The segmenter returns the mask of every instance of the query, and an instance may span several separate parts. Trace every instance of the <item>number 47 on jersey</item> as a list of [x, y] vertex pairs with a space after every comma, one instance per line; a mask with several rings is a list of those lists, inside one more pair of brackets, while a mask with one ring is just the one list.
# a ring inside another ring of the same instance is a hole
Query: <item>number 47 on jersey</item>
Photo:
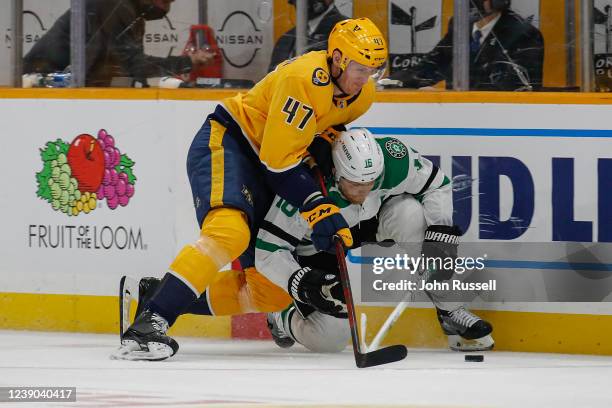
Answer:
[[313, 108], [291, 97], [288, 97], [286, 102], [283, 107], [282, 112], [287, 114], [285, 121], [288, 125], [293, 125], [296, 118], [299, 120], [297, 127], [299, 130], [303, 130], [312, 116], [314, 112]]

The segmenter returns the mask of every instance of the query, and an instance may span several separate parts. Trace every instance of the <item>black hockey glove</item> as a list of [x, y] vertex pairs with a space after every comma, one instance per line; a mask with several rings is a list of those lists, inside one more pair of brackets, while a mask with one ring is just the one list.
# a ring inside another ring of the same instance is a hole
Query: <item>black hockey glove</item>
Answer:
[[431, 280], [443, 281], [452, 278], [454, 271], [454, 264], [457, 254], [459, 239], [461, 232], [457, 226], [432, 225], [427, 228], [422, 248], [422, 253], [426, 259], [426, 265], [436, 265], [442, 267], [429, 268], [431, 274], [429, 278]]
[[309, 267], [304, 267], [293, 273], [288, 282], [288, 293], [297, 301], [310, 305], [319, 312], [336, 317], [343, 318], [347, 318], [347, 311], [342, 286], [337, 275], [318, 269], [313, 269]]
[[330, 177], [332, 173], [333, 164], [331, 151], [333, 143], [336, 138], [341, 132], [347, 129], [342, 125], [337, 125], [327, 129], [323, 132], [315, 137], [307, 150], [314, 159], [325, 178]]

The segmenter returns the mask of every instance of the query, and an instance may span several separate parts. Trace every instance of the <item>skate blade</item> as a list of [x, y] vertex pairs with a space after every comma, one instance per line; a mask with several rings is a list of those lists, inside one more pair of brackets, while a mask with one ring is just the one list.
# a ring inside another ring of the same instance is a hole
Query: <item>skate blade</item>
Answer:
[[463, 352], [478, 351], [485, 351], [493, 349], [494, 345], [494, 341], [491, 335], [488, 335], [478, 339], [465, 339], [458, 335], [448, 335], [448, 341], [449, 347], [451, 350]]
[[147, 349], [142, 349], [138, 343], [128, 340], [124, 340], [119, 348], [110, 355], [110, 359], [115, 360], [142, 361], [159, 361], [167, 359], [173, 355], [173, 351], [171, 347], [164, 344], [151, 342], [147, 343]]

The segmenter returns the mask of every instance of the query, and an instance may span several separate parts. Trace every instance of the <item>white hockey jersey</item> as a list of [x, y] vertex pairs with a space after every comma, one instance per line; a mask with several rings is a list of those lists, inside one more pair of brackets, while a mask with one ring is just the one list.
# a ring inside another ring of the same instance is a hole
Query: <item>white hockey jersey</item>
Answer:
[[[351, 228], [377, 215], [384, 201], [390, 197], [403, 194], [411, 194], [423, 204], [425, 218], [428, 225], [439, 224], [452, 226], [452, 203], [449, 197], [452, 193], [450, 180], [427, 159], [423, 157], [415, 150], [396, 138], [387, 137], [377, 139], [384, 156], [384, 172], [375, 183], [373, 190], [369, 193], [363, 204], [352, 204], [345, 199], [332, 180], [328, 186], [329, 195], [340, 208], [341, 213]], [[288, 280], [292, 273], [301, 268], [293, 254], [304, 256], [313, 255], [316, 251], [310, 239], [311, 231], [307, 223], [301, 216], [297, 208], [277, 196], [266, 216], [257, 235], [255, 253], [255, 265], [257, 270], [280, 287], [286, 288]]]

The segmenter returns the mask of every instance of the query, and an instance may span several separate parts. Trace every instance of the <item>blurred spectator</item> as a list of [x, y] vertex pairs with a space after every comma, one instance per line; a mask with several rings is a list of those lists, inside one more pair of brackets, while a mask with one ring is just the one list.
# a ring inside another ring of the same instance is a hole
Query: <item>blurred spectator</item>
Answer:
[[[195, 66], [211, 64], [214, 55], [201, 49], [184, 56], [171, 56], [164, 58], [151, 56], [144, 54], [143, 40], [146, 21], [162, 19], [169, 11], [173, 0], [86, 0], [87, 13], [86, 18], [86, 86], [109, 86], [113, 77], [131, 77], [146, 84], [146, 78], [187, 73]], [[60, 72], [66, 69], [70, 63], [70, 10], [68, 10], [34, 46], [24, 58], [24, 73], [41, 72], [39, 73]]]
[[[334, 4], [334, 0], [307, 0], [308, 6], [307, 10], [308, 28], [307, 51], [326, 50], [328, 37], [335, 24], [341, 21], [349, 18], [341, 14]], [[279, 38], [274, 47], [268, 72], [272, 71], [280, 63], [290, 58], [295, 57], [296, 29], [293, 27]], [[297, 0], [288, 0], [289, 4], [295, 6]]]
[[[544, 40], [539, 30], [510, 9], [511, 0], [471, 0], [470, 66], [470, 90], [502, 90], [506, 91], [525, 90], [537, 90], [542, 87], [542, 79], [544, 52]], [[402, 82], [398, 85], [408, 88], [416, 88], [429, 87], [445, 79], [447, 89], [452, 89], [453, 39], [453, 28], [451, 19], [447, 34], [416, 66], [395, 72], [389, 78]]]

